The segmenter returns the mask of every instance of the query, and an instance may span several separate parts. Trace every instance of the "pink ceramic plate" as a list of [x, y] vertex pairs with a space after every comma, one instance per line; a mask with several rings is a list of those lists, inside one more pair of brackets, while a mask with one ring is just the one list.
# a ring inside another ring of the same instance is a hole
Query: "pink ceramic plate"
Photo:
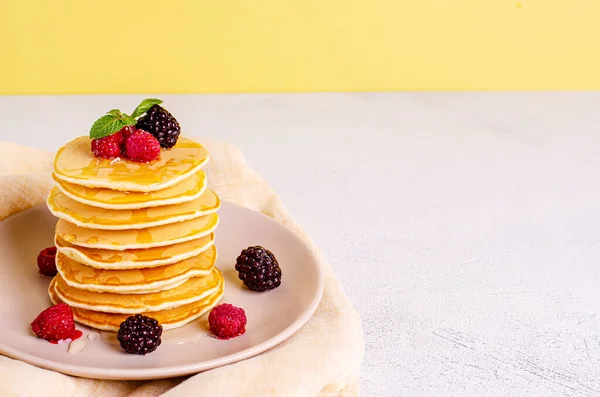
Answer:
[[[92, 329], [77, 325], [84, 333], [85, 348], [76, 354], [68, 353], [68, 344], [54, 345], [35, 337], [31, 332], [29, 324], [41, 311], [50, 305], [46, 290], [51, 278], [42, 276], [37, 272], [36, 257], [40, 250], [52, 244], [55, 219], [44, 206], [39, 206], [10, 217], [0, 223], [0, 317], [2, 321], [0, 328], [0, 353], [34, 365], [77, 376], [104, 379], [153, 379], [192, 374], [254, 356], [286, 340], [305, 324], [314, 312], [322, 295], [324, 283], [322, 270], [308, 247], [296, 236], [271, 218], [231, 203], [223, 203], [220, 213], [221, 222], [216, 232], [216, 242], [219, 252], [217, 265], [223, 272], [226, 285], [223, 301], [244, 308], [249, 319], [245, 335], [229, 340], [219, 340], [210, 336], [205, 316], [181, 328], [165, 332], [162, 344], [157, 351], [146, 356], [127, 355], [121, 350], [113, 333], [102, 332], [94, 341], [87, 339]], [[274, 252], [282, 269], [282, 285], [276, 289], [262, 294], [243, 289], [234, 268], [235, 260], [241, 249], [251, 245], [262, 245]]]

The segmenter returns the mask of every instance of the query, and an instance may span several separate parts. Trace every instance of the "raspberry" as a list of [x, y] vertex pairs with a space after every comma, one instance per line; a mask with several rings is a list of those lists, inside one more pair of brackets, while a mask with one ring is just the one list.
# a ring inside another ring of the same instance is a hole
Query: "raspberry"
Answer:
[[[129, 125], [131, 126], [126, 126], [122, 128], [119, 132], [123, 134], [124, 140], [128, 138], [135, 130], [136, 132], [136, 127], [133, 125]], [[123, 150], [124, 148], [124, 143], [126, 142], [123, 142]]]
[[136, 126], [137, 128], [148, 132], [158, 139], [162, 148], [172, 148], [176, 143], [180, 133], [180, 126], [177, 120], [165, 109], [158, 105], [153, 105], [146, 113], [145, 115], [138, 119]]
[[137, 313], [135, 316], [131, 316], [121, 323], [117, 336], [121, 346], [127, 353], [143, 355], [155, 351], [161, 343], [162, 327], [157, 320]]
[[93, 139], [91, 143], [91, 149], [95, 156], [104, 158], [108, 159], [112, 159], [121, 156], [123, 147], [125, 141], [125, 137], [122, 131], [128, 127], [124, 127], [124, 128], [117, 132], [111, 135], [98, 139]]
[[247, 321], [245, 311], [241, 308], [236, 307], [230, 304], [224, 303], [213, 308], [209, 315], [209, 324], [211, 329], [216, 336], [222, 339], [229, 339], [241, 335], [245, 332], [245, 328]]
[[32, 330], [38, 337], [55, 343], [60, 340], [72, 338], [73, 339], [77, 334], [72, 311], [69, 305], [62, 303], [50, 307], [41, 312], [35, 320], [31, 324]]
[[238, 276], [249, 289], [256, 291], [262, 292], [276, 288], [281, 284], [281, 277], [282, 273], [277, 260], [271, 251], [267, 250], [261, 246], [254, 246], [243, 250], [236, 260], [235, 268], [238, 272]]
[[39, 268], [39, 272], [43, 275], [48, 276], [54, 276], [57, 274], [57, 270], [55, 262], [55, 259], [57, 251], [56, 247], [52, 246], [46, 248], [40, 252], [37, 258], [37, 264]]
[[127, 138], [125, 143], [126, 151], [126, 156], [131, 160], [138, 162], [150, 162], [159, 158], [160, 152], [160, 145], [157, 139], [148, 132], [140, 130], [136, 130]]

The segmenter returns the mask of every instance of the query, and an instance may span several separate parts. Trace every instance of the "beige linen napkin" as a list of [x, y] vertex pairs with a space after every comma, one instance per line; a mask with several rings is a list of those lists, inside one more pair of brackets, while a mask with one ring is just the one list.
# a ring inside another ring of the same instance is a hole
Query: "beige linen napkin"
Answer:
[[[108, 381], [77, 378], [38, 368], [0, 355], [0, 396], [149, 396], [162, 395], [172, 397], [193, 396], [197, 397], [236, 396], [356, 396], [358, 392], [358, 374], [364, 351], [364, 343], [360, 319], [344, 294], [336, 277], [318, 249], [288, 214], [276, 193], [261, 176], [247, 166], [242, 152], [230, 145], [212, 141], [202, 141], [211, 152], [211, 161], [206, 168], [211, 187], [222, 198], [266, 214], [281, 222], [311, 246], [326, 272], [324, 296], [315, 314], [294, 336], [278, 346], [256, 357], [188, 377], [150, 381]], [[43, 203], [52, 184], [51, 174], [53, 154], [35, 149], [0, 142], [0, 219], [35, 205]]]

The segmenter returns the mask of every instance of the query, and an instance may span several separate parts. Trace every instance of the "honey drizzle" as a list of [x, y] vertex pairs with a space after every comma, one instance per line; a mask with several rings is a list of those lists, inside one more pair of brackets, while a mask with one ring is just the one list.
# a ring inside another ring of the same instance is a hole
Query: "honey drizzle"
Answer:
[[105, 183], [133, 183], [139, 187], [158, 186], [190, 172], [194, 169], [201, 166], [207, 162], [209, 156], [207, 151], [201, 145], [186, 138], [180, 138], [176, 145], [171, 149], [162, 151], [160, 159], [149, 163], [139, 163], [128, 160], [116, 162], [106, 159], [101, 159], [94, 156], [90, 149], [91, 141], [89, 137], [83, 136], [68, 143], [58, 151], [54, 164], [54, 170], [57, 175], [88, 182], [101, 181]]

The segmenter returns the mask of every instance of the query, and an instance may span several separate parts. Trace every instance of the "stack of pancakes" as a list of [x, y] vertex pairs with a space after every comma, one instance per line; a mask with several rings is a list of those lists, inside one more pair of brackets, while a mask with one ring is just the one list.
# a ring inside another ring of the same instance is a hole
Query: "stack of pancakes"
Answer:
[[164, 329], [175, 328], [194, 320], [214, 307], [224, 294], [224, 279], [215, 265], [217, 255], [213, 233], [218, 224], [219, 197], [206, 187], [207, 179], [201, 168], [209, 161], [209, 153], [199, 144], [182, 137], [172, 149], [161, 151], [160, 159], [148, 164], [138, 163], [123, 159], [108, 160], [95, 157], [91, 151], [89, 137], [80, 137], [70, 142], [58, 151], [54, 163], [54, 179], [57, 183], [50, 193], [47, 204], [51, 212], [59, 218], [55, 235], [57, 275], [50, 284], [49, 293], [53, 303], [63, 302], [71, 305], [76, 321], [101, 330], [117, 331], [121, 323], [130, 315], [141, 313], [157, 319]]

